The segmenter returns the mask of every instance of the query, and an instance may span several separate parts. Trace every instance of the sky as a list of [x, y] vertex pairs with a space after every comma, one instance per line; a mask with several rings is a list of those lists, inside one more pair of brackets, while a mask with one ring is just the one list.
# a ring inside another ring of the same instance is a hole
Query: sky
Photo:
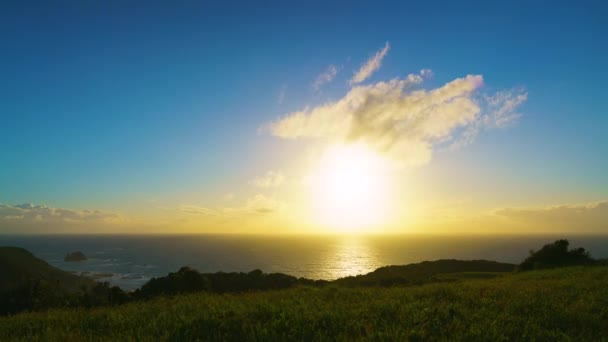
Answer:
[[608, 69], [608, 5], [601, 1], [357, 2], [313, 2], [301, 3], [199, 2], [15, 1], [0, 3], [0, 233], [487, 233], [608, 233], [608, 118], [604, 92]]

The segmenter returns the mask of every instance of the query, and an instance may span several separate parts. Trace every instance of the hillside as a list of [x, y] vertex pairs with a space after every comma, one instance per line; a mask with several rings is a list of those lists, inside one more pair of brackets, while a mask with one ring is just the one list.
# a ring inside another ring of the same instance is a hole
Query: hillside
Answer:
[[0, 247], [0, 273], [2, 277], [0, 280], [0, 292], [12, 289], [30, 280], [43, 280], [49, 283], [58, 284], [64, 289], [70, 292], [75, 292], [79, 290], [84, 286], [89, 287], [95, 285], [92, 280], [69, 273], [56, 268], [41, 260], [25, 249], [16, 247]]
[[400, 266], [391, 266], [383, 267], [364, 275], [342, 278], [332, 281], [301, 278], [279, 273], [264, 273], [260, 270], [254, 270], [248, 273], [240, 272], [229, 272], [201, 273], [189, 267], [183, 267], [179, 270], [162, 277], [154, 278], [133, 293], [135, 299], [151, 298], [161, 295], [167, 295], [203, 291], [218, 293], [286, 289], [296, 286], [315, 286], [319, 287], [334, 284], [342, 286], [398, 286], [416, 285], [451, 280], [455, 279], [449, 274], [466, 273], [470, 276], [474, 273], [483, 273], [483, 277], [495, 276], [500, 273], [511, 272], [515, 269], [515, 265], [484, 260], [438, 260]]
[[[109, 301], [112, 290], [107, 284], [101, 284], [87, 278], [78, 276], [58, 269], [37, 258], [25, 249], [13, 247], [0, 247], [0, 315], [12, 314], [23, 311], [34, 310], [42, 310], [53, 307], [90, 306], [107, 303]], [[121, 300], [114, 294], [115, 302]], [[113, 294], [118, 291], [114, 290]]]
[[513, 273], [491, 279], [478, 279], [447, 283], [437, 283], [411, 287], [344, 287], [333, 285], [322, 287], [299, 287], [283, 290], [229, 294], [200, 293], [159, 298], [113, 307], [52, 310], [48, 312], [26, 313], [0, 319], [0, 340], [210, 340], [264, 341], [269, 340], [351, 340], [356, 339], [395, 340], [600, 340], [608, 335], [608, 266], [579, 266], [558, 269]]
[[488, 277], [496, 275], [498, 273], [511, 272], [515, 270], [516, 265], [485, 260], [467, 260], [443, 259], [442, 260], [428, 261], [405, 265], [395, 265], [378, 268], [374, 271], [364, 275], [342, 278], [333, 282], [341, 285], [362, 286], [371, 286], [416, 285], [433, 282], [441, 281], [452, 277], [448, 277], [447, 274], [458, 273], [484, 273], [481, 277]]

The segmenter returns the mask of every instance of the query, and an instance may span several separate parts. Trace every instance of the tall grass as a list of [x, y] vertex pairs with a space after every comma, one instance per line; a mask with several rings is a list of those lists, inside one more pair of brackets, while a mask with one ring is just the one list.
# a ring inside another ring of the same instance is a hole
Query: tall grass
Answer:
[[65, 341], [76, 340], [227, 340], [250, 341], [295, 340], [347, 340], [360, 339], [383, 340], [583, 340], [599, 340], [608, 338], [608, 267], [572, 267], [568, 268], [505, 275], [490, 279], [475, 279], [410, 287], [376, 288], [350, 288], [334, 286], [323, 288], [301, 288], [263, 292], [223, 295], [202, 293], [162, 298], [115, 307], [104, 307], [92, 309], [68, 309], [34, 313], [26, 313], [0, 319], [0, 340], [21, 340], [26, 341], [49, 340]]

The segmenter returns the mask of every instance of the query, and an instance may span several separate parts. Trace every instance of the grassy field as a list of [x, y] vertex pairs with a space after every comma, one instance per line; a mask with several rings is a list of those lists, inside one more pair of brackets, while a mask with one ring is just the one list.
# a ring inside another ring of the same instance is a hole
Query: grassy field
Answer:
[[287, 340], [345, 340], [360, 339], [383, 340], [442, 340], [446, 339], [469, 340], [604, 340], [608, 339], [608, 267], [589, 266], [491, 276], [485, 279], [479, 274], [461, 274], [464, 280], [418, 286], [381, 288], [352, 288], [333, 286], [322, 288], [302, 288], [242, 294], [192, 294], [132, 303], [123, 306], [88, 309], [65, 309], [34, 313], [26, 313], [0, 319], [0, 340], [21, 340], [25, 341], [48, 340], [229, 340], [252, 341]]

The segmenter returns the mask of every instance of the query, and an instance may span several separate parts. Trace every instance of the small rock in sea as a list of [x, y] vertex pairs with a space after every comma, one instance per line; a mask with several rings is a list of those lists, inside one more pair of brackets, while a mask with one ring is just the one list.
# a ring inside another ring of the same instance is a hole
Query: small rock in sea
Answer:
[[80, 251], [74, 251], [76, 252], [69, 253], [65, 256], [64, 261], [69, 262], [82, 261], [87, 260], [87, 257]]
[[143, 276], [137, 275], [125, 275], [120, 278], [122, 279], [138, 279], [143, 278]]
[[112, 273], [94, 273], [90, 275], [90, 278], [97, 280], [97, 279], [108, 278], [113, 277], [114, 274]]

